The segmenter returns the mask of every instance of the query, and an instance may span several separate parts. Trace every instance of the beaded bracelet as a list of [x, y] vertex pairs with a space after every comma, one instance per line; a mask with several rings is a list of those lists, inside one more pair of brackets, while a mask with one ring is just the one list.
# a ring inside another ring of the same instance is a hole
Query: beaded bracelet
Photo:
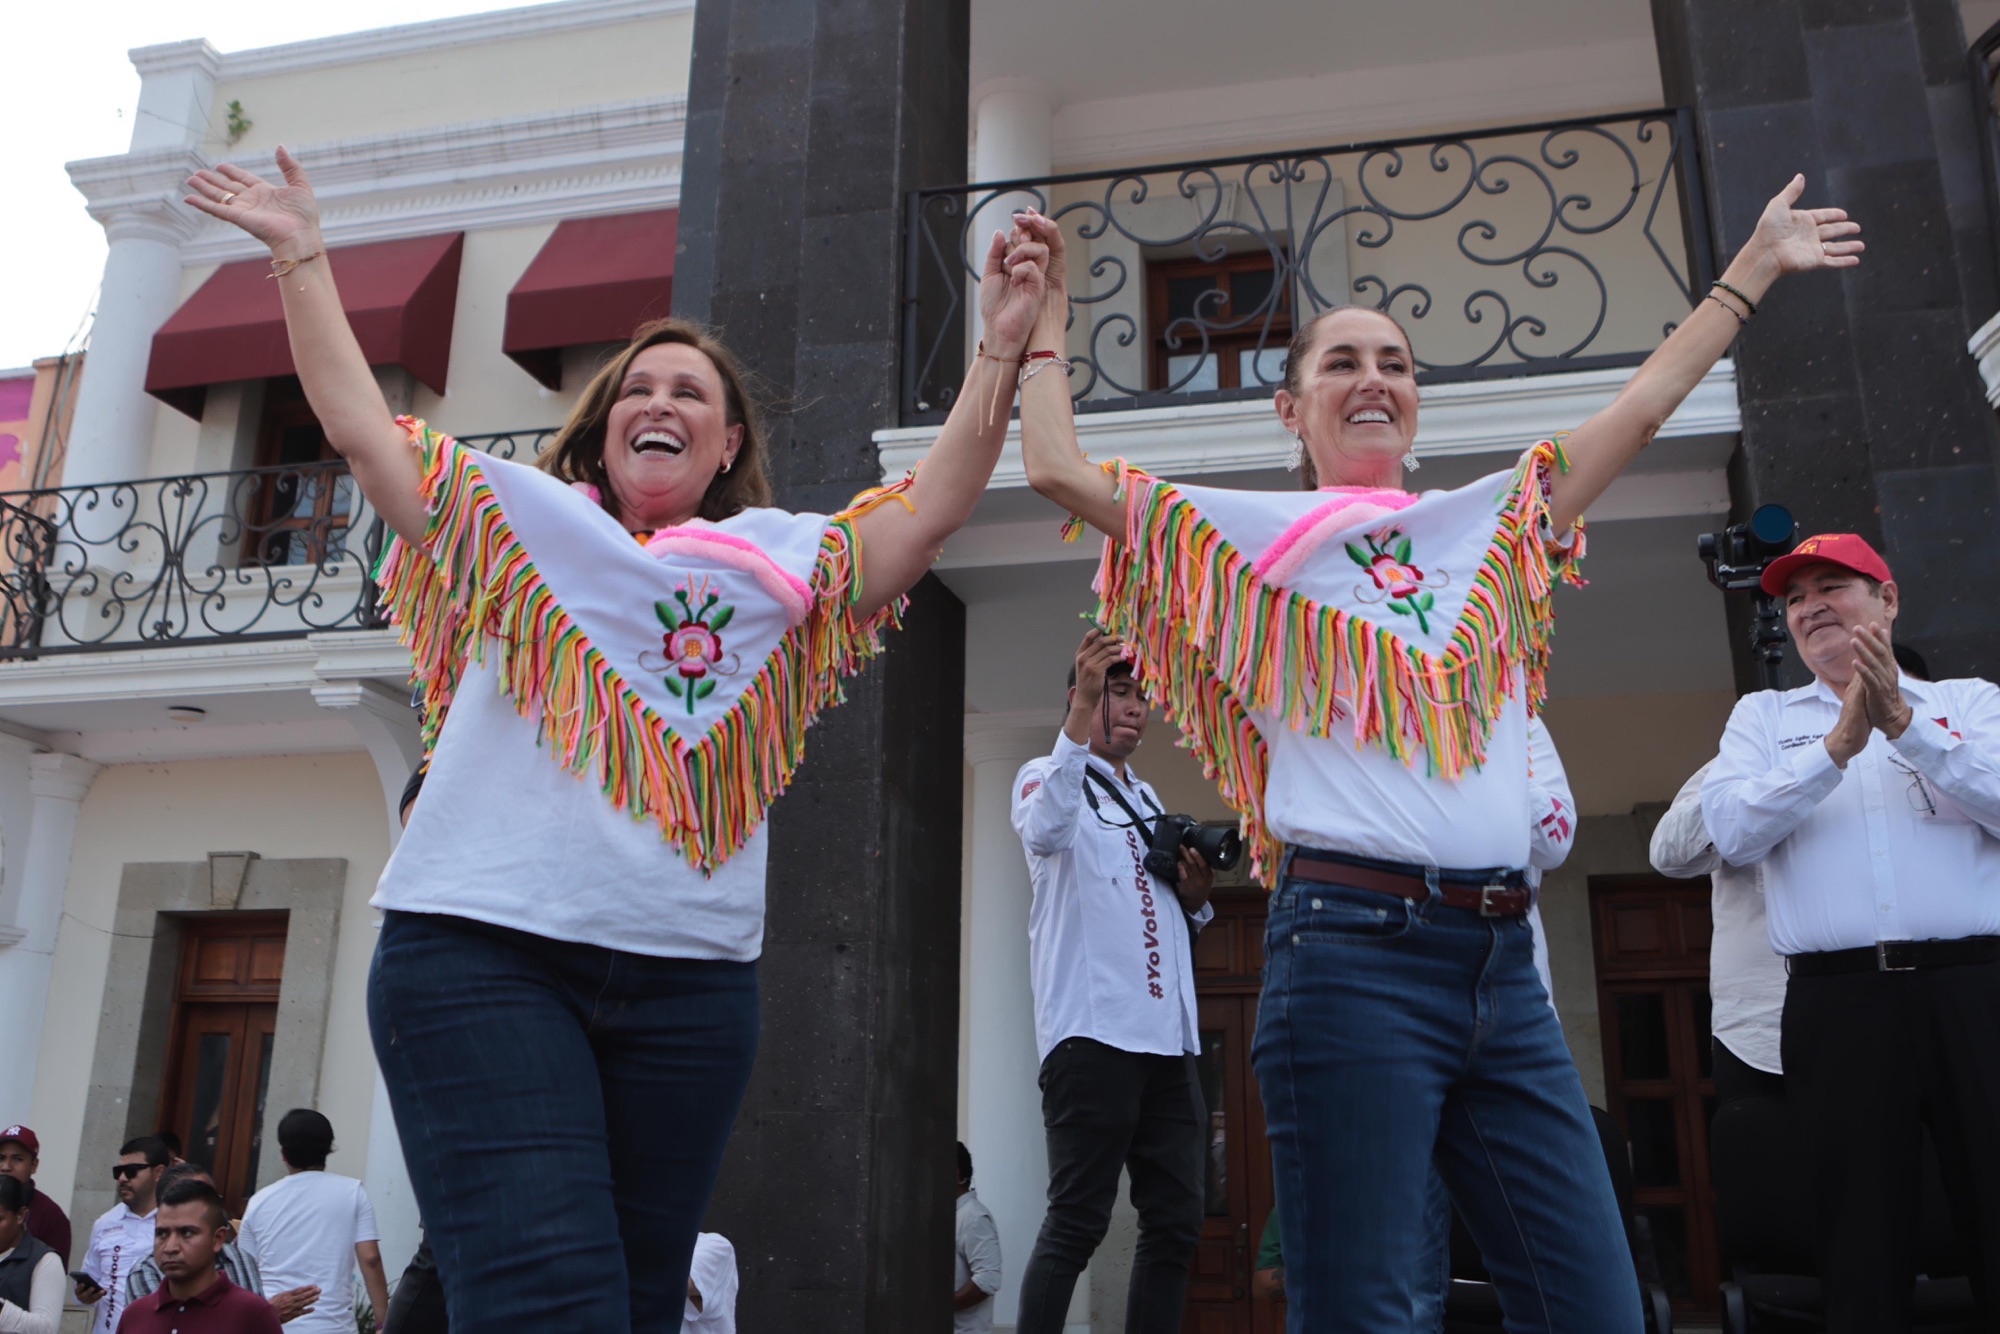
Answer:
[[1750, 300], [1743, 292], [1724, 281], [1718, 279], [1711, 283], [1711, 289], [1718, 288], [1735, 297], [1742, 302], [1750, 316], [1754, 317], [1759, 312], [1756, 303]]
[[1737, 320], [1740, 326], [1748, 328], [1749, 319], [1711, 292], [1705, 295], [1705, 299], [1713, 302], [1723, 309]]
[[1038, 373], [1052, 365], [1061, 367], [1067, 376], [1072, 373], [1072, 363], [1053, 350], [1037, 350], [1024, 355], [1022, 367], [1018, 374], [1017, 383], [1022, 387]]

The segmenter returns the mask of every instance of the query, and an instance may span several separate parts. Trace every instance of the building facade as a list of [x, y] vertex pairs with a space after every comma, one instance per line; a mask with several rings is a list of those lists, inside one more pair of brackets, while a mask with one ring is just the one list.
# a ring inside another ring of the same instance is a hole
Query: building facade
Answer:
[[[1775, 500], [1809, 527], [1864, 531], [1905, 575], [1913, 642], [1947, 674], [1993, 674], [1995, 431], [1979, 358], [1996, 363], [1989, 84], [1970, 42], [2000, 13], [1917, 0], [1743, 8], [1713, 0], [1540, 0], [1499, 8], [1426, 0], [1375, 13], [1268, 0], [1216, 14], [1187, 4], [569, 0], [532, 8], [226, 55], [196, 41], [134, 52], [144, 90], [130, 153], [70, 167], [111, 248], [60, 486], [0, 497], [15, 566], [0, 632], [0, 991], [14, 1001], [8, 1067], [33, 1074], [9, 1110], [42, 1133], [42, 1183], [83, 1223], [110, 1204], [104, 1168], [127, 1134], [173, 1127], [239, 1197], [280, 1170], [263, 1117], [317, 1104], [340, 1135], [333, 1167], [368, 1180], [393, 1271], [418, 1227], [366, 1035], [361, 994], [375, 931], [365, 902], [397, 835], [392, 807], [418, 754], [403, 655], [379, 621], [365, 572], [381, 534], [304, 409], [254, 248], [175, 202], [191, 169], [292, 147], [316, 182], [344, 295], [391, 402], [509, 458], [533, 454], [610, 344], [667, 307], [715, 322], [784, 397], [776, 472], [786, 503], [820, 507], [921, 461], [972, 347], [969, 258], [1023, 200], [1059, 217], [1071, 238], [1079, 433], [1091, 456], [1226, 485], [1296, 487], [1269, 398], [1291, 329], [1329, 303], [1385, 304], [1409, 325], [1422, 367], [1421, 484], [1448, 486], [1491, 472], [1611, 399], [1794, 168], [1868, 226], [1869, 263], [1855, 275], [1787, 288], [1591, 515], [1590, 587], [1562, 592], [1548, 717], [1580, 808], [1576, 853], [1543, 887], [1558, 1010], [1587, 1088], [1632, 1134], [1639, 1196], [1683, 1307], [1712, 1305], [1717, 1271], [1706, 1187], [1706, 898], [1649, 877], [1649, 820], [1708, 756], [1748, 671], [1744, 615], [1706, 582], [1694, 539]], [[1016, 769], [1052, 745], [1095, 557], [1027, 487], [1014, 441], [972, 523], [949, 544], [899, 646], [816, 737], [881, 762], [811, 764], [777, 811], [763, 1061], [716, 1209], [743, 1262], [745, 1328], [819, 1312], [825, 1328], [922, 1328], [944, 1309], [942, 1167], [914, 1171], [954, 1130], [971, 1147], [1007, 1260], [996, 1325], [1010, 1327], [1045, 1183], [1027, 960], [1028, 871], [1007, 819]], [[1277, 1315], [1250, 1302], [1248, 1262], [1272, 1199], [1249, 1055], [1262, 912], [1256, 886], [1230, 885], [1199, 953], [1204, 1073], [1215, 1117], [1210, 1209], [1191, 1299], [1204, 1329], [1271, 1331]], [[1135, 763], [1176, 810], [1220, 820], [1223, 806], [1163, 722]], [[1118, 1326], [1133, 1226], [1123, 1208], [1071, 1311], [1075, 1330]], [[829, 867], [839, 923], [802, 922], [776, 881], [799, 866]]]

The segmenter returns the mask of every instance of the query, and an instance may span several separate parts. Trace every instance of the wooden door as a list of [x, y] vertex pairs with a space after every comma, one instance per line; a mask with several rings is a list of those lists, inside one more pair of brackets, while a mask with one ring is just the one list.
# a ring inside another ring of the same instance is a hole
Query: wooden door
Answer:
[[1720, 1272], [1708, 1139], [1714, 1108], [1707, 953], [1712, 929], [1709, 882], [1639, 875], [1591, 877], [1590, 888], [1608, 1107], [1631, 1141], [1635, 1210], [1648, 1219], [1665, 1283], [1677, 1311], [1707, 1314], [1716, 1310]]
[[1209, 1119], [1205, 1220], [1192, 1269], [1183, 1328], [1186, 1334], [1281, 1334], [1285, 1316], [1282, 1306], [1253, 1299], [1251, 1278], [1257, 1246], [1274, 1201], [1270, 1154], [1262, 1105], [1250, 1058], [1260, 984], [1266, 896], [1260, 889], [1217, 890], [1215, 919], [1196, 940], [1195, 967], [1202, 1052], [1198, 1062]]
[[279, 989], [282, 982], [286, 913], [226, 913], [187, 919], [175, 992], [175, 1006], [159, 1124], [180, 1136], [188, 1159], [208, 1169], [233, 1213], [239, 1214], [258, 1184], [257, 1165], [262, 1146]]

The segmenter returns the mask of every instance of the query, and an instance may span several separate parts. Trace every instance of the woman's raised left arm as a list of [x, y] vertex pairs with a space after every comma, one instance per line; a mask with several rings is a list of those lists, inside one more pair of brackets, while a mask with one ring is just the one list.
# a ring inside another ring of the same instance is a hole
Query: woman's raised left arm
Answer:
[[1570, 468], [1552, 482], [1551, 523], [1558, 534], [1575, 522], [1647, 444], [1725, 352], [1752, 312], [1747, 305], [1761, 302], [1778, 278], [1788, 273], [1857, 266], [1864, 243], [1856, 239], [1861, 227], [1838, 208], [1804, 210], [1794, 207], [1806, 187], [1805, 176], [1797, 175], [1766, 207], [1749, 239], [1710, 294], [1703, 294], [1696, 307], [1636, 371], [1612, 403], [1570, 434], [1564, 444]]
[[873, 614], [907, 592], [934, 563], [946, 539], [964, 525], [988, 483], [1006, 437], [1015, 394], [1017, 371], [1043, 300], [1048, 250], [1018, 227], [1008, 237], [995, 232], [986, 257], [979, 291], [985, 336], [944, 427], [901, 497], [909, 504], [881, 503], [854, 521], [860, 549], [861, 592], [852, 610], [857, 617]]

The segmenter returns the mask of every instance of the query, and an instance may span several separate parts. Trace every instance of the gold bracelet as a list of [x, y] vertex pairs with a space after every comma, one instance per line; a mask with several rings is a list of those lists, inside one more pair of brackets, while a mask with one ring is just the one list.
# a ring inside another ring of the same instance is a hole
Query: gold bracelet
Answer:
[[323, 257], [326, 252], [322, 249], [296, 259], [279, 260], [274, 258], [271, 262], [271, 272], [268, 277], [274, 279], [285, 277], [298, 267], [315, 259]]

